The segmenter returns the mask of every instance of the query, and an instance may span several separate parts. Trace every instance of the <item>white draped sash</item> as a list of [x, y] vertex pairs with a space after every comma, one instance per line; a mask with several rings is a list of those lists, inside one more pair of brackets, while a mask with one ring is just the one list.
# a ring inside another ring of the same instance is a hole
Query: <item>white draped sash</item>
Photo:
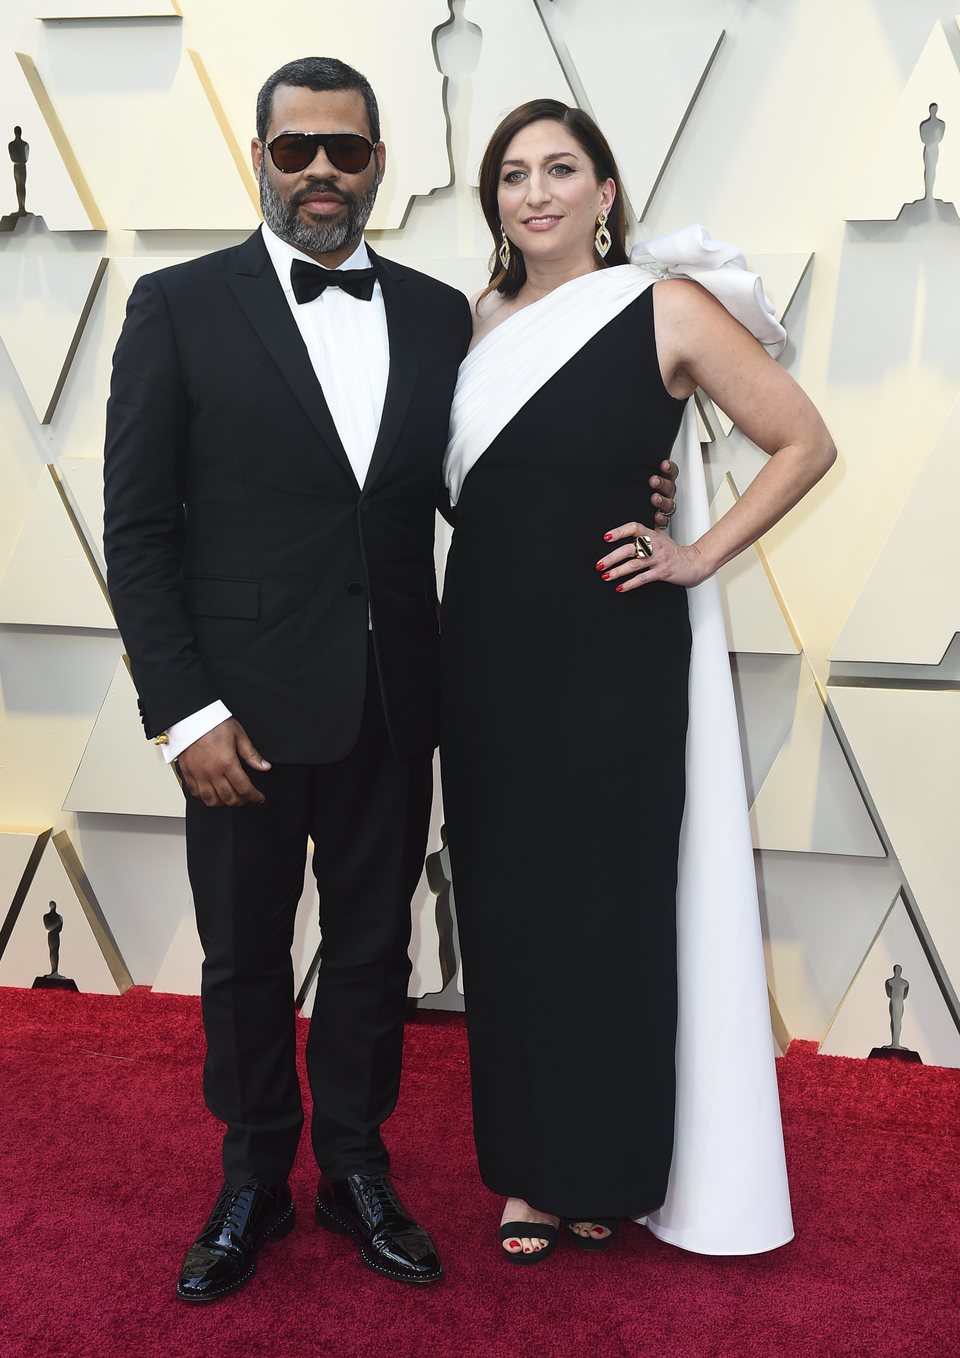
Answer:
[[[738, 727], [719, 589], [715, 577], [688, 591], [692, 632], [686, 802], [681, 834], [677, 901], [679, 1002], [676, 1134], [666, 1202], [645, 1223], [656, 1236], [681, 1248], [712, 1255], [752, 1254], [776, 1248], [793, 1238], [793, 1228], [785, 1164], [754, 865]], [[629, 263], [573, 280], [514, 314], [488, 334], [466, 358], [460, 370], [444, 467], [453, 504], [470, 470], [514, 415], [581, 347], [658, 278], [684, 276], [700, 282], [777, 357], [787, 339], [759, 282], [734, 247], [713, 241], [699, 225], [635, 246]], [[673, 530], [678, 542], [694, 542], [710, 527], [709, 504], [693, 401], [688, 401], [672, 454], [681, 471]], [[625, 506], [625, 513], [643, 513], [643, 508]]]

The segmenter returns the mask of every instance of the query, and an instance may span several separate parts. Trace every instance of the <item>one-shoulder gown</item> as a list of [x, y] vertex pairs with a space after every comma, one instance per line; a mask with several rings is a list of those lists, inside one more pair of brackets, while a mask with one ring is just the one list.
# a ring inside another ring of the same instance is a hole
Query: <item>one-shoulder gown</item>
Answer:
[[567, 1217], [641, 1215], [664, 1202], [673, 1146], [677, 1009], [676, 883], [684, 783], [690, 631], [686, 590], [660, 582], [621, 594], [594, 569], [606, 549], [603, 532], [632, 519], [650, 522], [649, 478], [673, 447], [684, 408], [663, 386], [655, 344], [651, 287], [598, 332], [525, 403], [473, 467], [460, 493], [442, 603], [442, 778], [464, 972], [477, 1152], [482, 1178], [490, 1189]]

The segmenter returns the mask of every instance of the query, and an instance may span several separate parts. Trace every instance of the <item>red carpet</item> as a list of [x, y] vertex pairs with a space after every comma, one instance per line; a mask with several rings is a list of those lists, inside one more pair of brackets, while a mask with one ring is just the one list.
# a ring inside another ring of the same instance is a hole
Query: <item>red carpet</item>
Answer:
[[362, 1268], [350, 1244], [315, 1228], [310, 1210], [315, 1177], [306, 1137], [292, 1183], [300, 1218], [295, 1234], [261, 1253], [258, 1274], [245, 1291], [214, 1306], [189, 1308], [172, 1295], [176, 1268], [217, 1191], [218, 1129], [199, 1101], [201, 1039], [197, 1001], [133, 991], [122, 999], [0, 989], [3, 1269], [0, 1279], [1, 1358], [116, 1358], [125, 1353], [154, 1358], [306, 1358], [311, 1354], [384, 1358], [638, 1356], [646, 1358], [861, 1358], [872, 1354], [956, 1358], [960, 1348], [960, 1071], [818, 1057], [812, 1043], [796, 1043], [779, 1065], [797, 1232], [796, 1242], [768, 1256], [715, 1260], [684, 1254], [631, 1225], [606, 1255], [563, 1248], [544, 1266], [519, 1270], [497, 1258], [498, 1204], [478, 1182], [472, 1156], [464, 1031], [458, 1017], [430, 1015], [408, 1027], [404, 1089], [389, 1131], [397, 1187], [434, 1233], [449, 1272], [443, 1284], [421, 1290], [390, 1283]]

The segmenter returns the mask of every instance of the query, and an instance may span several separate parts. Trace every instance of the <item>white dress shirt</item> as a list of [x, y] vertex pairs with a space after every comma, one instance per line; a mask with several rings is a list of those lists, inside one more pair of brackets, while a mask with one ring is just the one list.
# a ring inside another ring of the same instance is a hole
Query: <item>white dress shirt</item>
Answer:
[[[261, 228], [263, 239], [313, 367], [358, 485], [364, 485], [379, 429], [389, 370], [389, 348], [386, 316], [380, 284], [376, 281], [371, 301], [360, 300], [336, 287], [326, 288], [315, 300], [300, 305], [294, 297], [289, 275], [294, 258], [324, 268], [306, 254], [282, 240], [264, 223]], [[173, 725], [167, 730], [168, 743], [161, 747], [167, 763], [176, 759], [188, 746], [233, 714], [219, 699]], [[344, 270], [368, 268], [371, 262], [365, 243], [361, 240], [353, 254], [340, 267]]]

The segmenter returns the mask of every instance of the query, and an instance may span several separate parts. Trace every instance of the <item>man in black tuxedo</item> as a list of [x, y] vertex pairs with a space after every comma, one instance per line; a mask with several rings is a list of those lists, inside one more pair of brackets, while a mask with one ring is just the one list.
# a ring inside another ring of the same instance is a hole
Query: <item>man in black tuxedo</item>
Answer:
[[438, 705], [438, 636], [432, 539], [453, 385], [472, 330], [468, 303], [455, 289], [373, 254], [361, 237], [386, 165], [376, 100], [365, 77], [337, 60], [310, 57], [281, 68], [262, 87], [252, 148], [265, 225], [242, 245], [146, 276], [134, 288], [114, 361], [105, 452], [105, 544], [110, 594], [135, 677], [145, 731], [176, 758], [187, 792], [186, 853], [204, 954], [201, 1001], [208, 1048], [204, 1074], [206, 1104], [224, 1123], [224, 1184], [207, 1225], [186, 1256], [176, 1290], [184, 1300], [215, 1300], [249, 1280], [260, 1245], [291, 1230], [294, 1210], [287, 1184], [303, 1119], [296, 1069], [291, 946], [309, 836], [321, 901], [323, 948], [307, 1051], [314, 1151], [323, 1173], [315, 1207], [319, 1223], [354, 1237], [366, 1265], [397, 1281], [429, 1282], [443, 1274], [431, 1237], [405, 1212], [392, 1187], [380, 1127], [396, 1105], [409, 968], [410, 903], [426, 850]]

